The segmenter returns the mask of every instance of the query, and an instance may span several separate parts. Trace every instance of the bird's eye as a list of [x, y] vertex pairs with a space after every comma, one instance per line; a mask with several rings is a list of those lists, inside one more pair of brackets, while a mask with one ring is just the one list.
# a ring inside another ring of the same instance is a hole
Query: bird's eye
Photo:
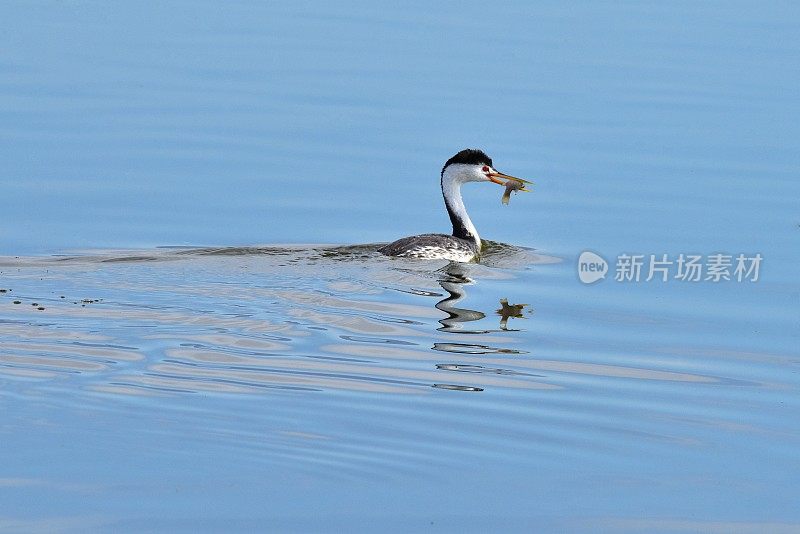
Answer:
[[490, 169], [489, 166], [484, 165], [482, 168], [482, 171], [485, 172], [489, 172]]

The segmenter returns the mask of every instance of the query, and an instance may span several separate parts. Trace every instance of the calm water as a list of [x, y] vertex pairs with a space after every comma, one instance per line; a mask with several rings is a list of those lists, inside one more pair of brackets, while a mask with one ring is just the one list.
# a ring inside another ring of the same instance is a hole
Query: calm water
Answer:
[[[0, 32], [0, 313], [0, 531], [409, 531], [800, 532], [800, 287], [795, 270], [800, 260], [800, 97], [800, 9], [794, 4], [543, 3], [467, 4], [178, 2], [152, 6], [73, 2], [5, 2]], [[494, 242], [480, 265], [385, 259], [374, 244], [410, 234], [448, 229], [437, 184], [442, 162], [465, 146], [484, 147], [500, 170], [536, 181], [535, 192], [500, 205], [500, 187], [467, 185], [466, 202], [482, 235]], [[758, 281], [691, 281], [669, 280], [614, 281], [615, 262], [621, 254], [720, 255], [762, 256]], [[605, 280], [587, 286], [578, 280], [576, 261], [583, 250], [595, 251], [611, 263]]]

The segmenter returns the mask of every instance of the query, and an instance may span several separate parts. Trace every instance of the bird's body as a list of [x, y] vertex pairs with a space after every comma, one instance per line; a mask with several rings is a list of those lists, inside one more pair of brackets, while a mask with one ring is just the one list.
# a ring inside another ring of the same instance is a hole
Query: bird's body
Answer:
[[474, 260], [480, 253], [479, 245], [472, 241], [445, 234], [423, 234], [403, 238], [382, 247], [378, 251], [386, 255], [422, 259], [446, 259], [459, 262], [468, 262]]
[[474, 149], [467, 149], [459, 152], [446, 162], [441, 173], [441, 187], [444, 200], [453, 228], [453, 235], [439, 234], [425, 234], [403, 238], [382, 247], [377, 251], [389, 256], [393, 256], [426, 259], [445, 259], [458, 262], [466, 262], [478, 260], [482, 244], [480, 237], [465, 208], [461, 193], [461, 187], [464, 183], [489, 181], [505, 185], [499, 178], [503, 178], [524, 181], [498, 172], [493, 168], [491, 159], [484, 152]]

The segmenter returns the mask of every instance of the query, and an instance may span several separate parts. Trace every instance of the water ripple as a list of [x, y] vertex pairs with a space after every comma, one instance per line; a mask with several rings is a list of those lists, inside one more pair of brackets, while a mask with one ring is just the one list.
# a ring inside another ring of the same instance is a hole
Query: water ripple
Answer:
[[[706, 448], [710, 431], [774, 435], [776, 448], [795, 439], [780, 421], [738, 420], [737, 404], [782, 400], [791, 387], [780, 370], [796, 361], [785, 355], [739, 350], [729, 346], [674, 345], [674, 329], [684, 328], [683, 321], [653, 321], [644, 309], [631, 315], [615, 301], [595, 303], [590, 312], [639, 330], [655, 342], [626, 349], [600, 331], [583, 331], [587, 312], [577, 313], [568, 291], [560, 296], [529, 272], [483, 265], [443, 265], [375, 257], [369, 247], [299, 248], [248, 247], [235, 249], [173, 249], [124, 254], [107, 252], [57, 258], [18, 258], [4, 280], [13, 290], [0, 294], [0, 378], [6, 386], [4, 395], [22, 399], [57, 391], [59, 402], [79, 405], [103, 398], [102, 410], [118, 410], [122, 416], [143, 402], [174, 402], [181, 419], [213, 417], [213, 404], [191, 416], [179, 398], [261, 399], [275, 411], [262, 412], [260, 400], [242, 411], [240, 419], [227, 421], [221, 411], [215, 426], [197, 422], [207, 440], [224, 441], [239, 433], [235, 447], [269, 449], [270, 458], [304, 462], [309, 470], [372, 476], [420, 469], [409, 461], [451, 463], [462, 457], [478, 458], [485, 451], [521, 458], [533, 448], [544, 454], [615, 454], [632, 446], [643, 452], [663, 447]], [[480, 436], [465, 443], [453, 429], [481, 428]], [[746, 377], [735, 364], [739, 361], [758, 365], [758, 372]], [[247, 437], [246, 427], [256, 424], [270, 429], [267, 435]], [[328, 419], [336, 421], [337, 432], [326, 431]], [[567, 273], [558, 263], [542, 264]], [[563, 324], [551, 329], [554, 316]]]

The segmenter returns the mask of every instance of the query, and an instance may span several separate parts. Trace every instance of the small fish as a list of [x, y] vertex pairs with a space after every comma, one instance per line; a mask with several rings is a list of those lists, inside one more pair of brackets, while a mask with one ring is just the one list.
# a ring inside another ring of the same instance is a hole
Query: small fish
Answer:
[[511, 179], [505, 183], [505, 191], [501, 199], [503, 204], [508, 205], [512, 191], [527, 191], [523, 182]]

